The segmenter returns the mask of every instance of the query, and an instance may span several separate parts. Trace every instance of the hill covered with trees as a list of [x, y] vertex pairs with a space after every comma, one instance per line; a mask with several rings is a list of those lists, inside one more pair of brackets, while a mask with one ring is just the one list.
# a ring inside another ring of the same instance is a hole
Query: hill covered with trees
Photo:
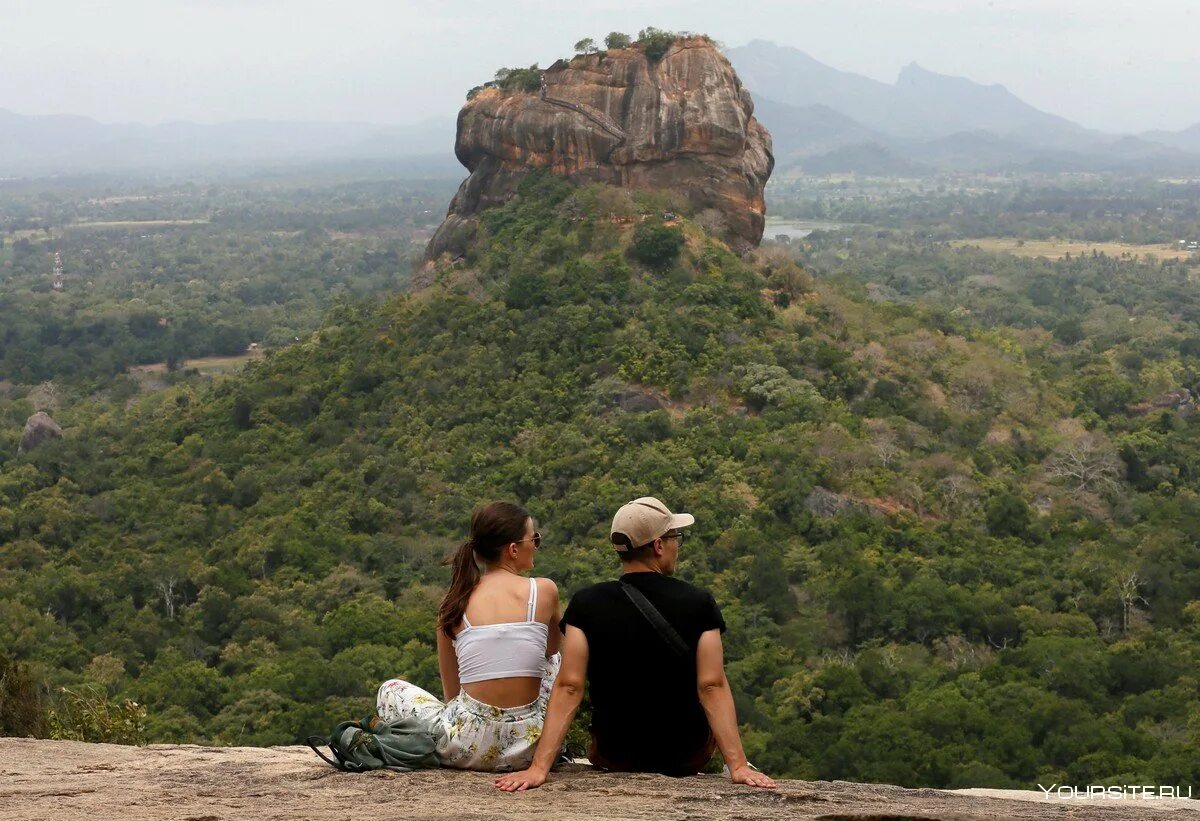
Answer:
[[[1191, 383], [1200, 369], [1185, 269], [1113, 260], [1101, 273], [1083, 263], [1027, 263], [1008, 298], [974, 276], [1010, 263], [982, 253], [905, 246], [882, 268], [836, 242], [813, 242], [809, 275], [781, 248], [737, 258], [667, 196], [572, 185], [535, 173], [509, 204], [482, 213], [476, 244], [423, 291], [333, 308], [317, 334], [209, 387], [184, 383], [130, 403], [82, 402], [59, 414], [67, 436], [17, 456], [27, 400], [0, 398], [0, 645], [37, 680], [139, 702], [149, 740], [249, 744], [290, 743], [368, 708], [378, 682], [399, 674], [437, 691], [433, 612], [448, 574], [439, 561], [463, 536], [472, 507], [486, 498], [518, 499], [538, 517], [545, 538], [536, 569], [570, 592], [618, 571], [605, 537], [612, 512], [628, 499], [651, 492], [698, 519], [681, 557], [680, 576], [712, 590], [725, 613], [730, 674], [751, 760], [774, 775], [936, 786], [1198, 782], [1200, 727], [1200, 489], [1194, 469], [1200, 429], [1186, 402], [1136, 416], [1125, 407], [1157, 384]], [[1075, 325], [1051, 328], [1041, 306], [1074, 305]], [[936, 299], [938, 276], [959, 290]]]

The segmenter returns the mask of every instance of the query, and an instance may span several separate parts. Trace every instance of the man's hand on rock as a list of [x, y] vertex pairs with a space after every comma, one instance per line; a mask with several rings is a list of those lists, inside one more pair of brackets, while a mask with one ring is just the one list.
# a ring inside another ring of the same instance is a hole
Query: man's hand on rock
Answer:
[[764, 774], [754, 769], [748, 764], [737, 767], [729, 772], [732, 783], [750, 785], [748, 786], [772, 789], [776, 788], [776, 783], [770, 778]]
[[538, 768], [532, 767], [523, 771], [503, 775], [497, 778], [494, 783], [498, 789], [509, 792], [522, 791], [539, 787], [547, 781], [547, 772]]

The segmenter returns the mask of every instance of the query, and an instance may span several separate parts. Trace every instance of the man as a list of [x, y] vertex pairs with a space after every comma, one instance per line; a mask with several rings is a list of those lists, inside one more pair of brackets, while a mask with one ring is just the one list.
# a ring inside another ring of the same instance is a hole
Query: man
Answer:
[[[733, 782], [772, 789], [776, 783], [749, 766], [740, 740], [732, 695], [724, 670], [721, 634], [726, 628], [712, 594], [673, 578], [684, 530], [695, 521], [690, 514], [672, 514], [660, 500], [645, 496], [622, 506], [613, 519], [610, 538], [622, 562], [622, 579], [586, 587], [574, 596], [560, 622], [564, 635], [562, 665], [552, 691], [542, 734], [530, 769], [496, 778], [496, 787], [508, 791], [521, 791], [544, 784], [582, 699], [585, 682], [589, 684], [593, 711], [589, 757], [595, 767], [612, 771], [654, 772], [678, 776], [696, 774], [706, 765], [715, 747], [721, 750]], [[654, 624], [661, 617], [670, 627]]]

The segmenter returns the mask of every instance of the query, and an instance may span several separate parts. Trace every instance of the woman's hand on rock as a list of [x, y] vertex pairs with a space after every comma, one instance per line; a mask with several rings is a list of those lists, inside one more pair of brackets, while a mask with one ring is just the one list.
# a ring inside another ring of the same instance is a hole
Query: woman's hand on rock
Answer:
[[538, 768], [532, 767], [523, 771], [503, 775], [497, 778], [494, 783], [498, 789], [509, 792], [522, 791], [539, 787], [546, 782], [548, 773]]

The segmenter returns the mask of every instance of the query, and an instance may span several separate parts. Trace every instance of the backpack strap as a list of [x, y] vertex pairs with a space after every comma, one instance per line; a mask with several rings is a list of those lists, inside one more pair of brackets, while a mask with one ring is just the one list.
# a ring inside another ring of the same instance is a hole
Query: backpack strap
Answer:
[[536, 578], [530, 578], [530, 596], [528, 604], [528, 609], [527, 622], [533, 622], [535, 618], [538, 597], [537, 584]]
[[655, 606], [648, 600], [640, 590], [623, 580], [619, 580], [619, 584], [627, 596], [670, 648], [674, 654], [681, 658], [686, 658], [691, 654], [689, 646]]
[[[313, 735], [306, 738], [306, 744], [324, 761], [339, 770], [344, 771], [348, 770], [335, 748], [328, 744], [328, 739], [321, 736]], [[328, 746], [330, 750], [339, 759], [335, 761], [326, 756], [313, 741], [321, 743], [324, 746]]]

